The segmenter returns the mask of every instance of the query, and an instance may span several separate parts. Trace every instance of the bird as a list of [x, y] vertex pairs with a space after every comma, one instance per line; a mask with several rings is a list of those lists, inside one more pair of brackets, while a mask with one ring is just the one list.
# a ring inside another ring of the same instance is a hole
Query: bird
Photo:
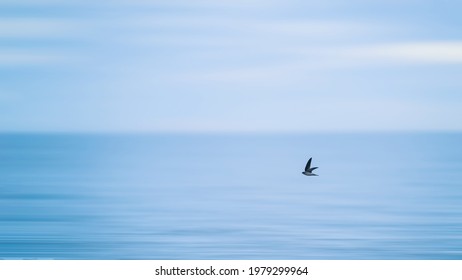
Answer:
[[311, 167], [311, 164], [312, 158], [310, 158], [307, 163], [305, 169], [305, 171], [301, 173], [307, 176], [318, 176], [318, 175], [311, 172], [319, 167]]

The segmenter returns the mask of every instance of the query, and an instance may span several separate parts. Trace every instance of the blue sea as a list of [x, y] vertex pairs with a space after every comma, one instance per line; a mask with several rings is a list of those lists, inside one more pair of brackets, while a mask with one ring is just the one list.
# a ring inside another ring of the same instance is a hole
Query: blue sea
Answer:
[[[0, 259], [314, 259], [462, 259], [462, 133], [367, 133], [269, 134], [25, 134], [0, 134]], [[308, 177], [301, 174], [310, 156], [319, 176]]]

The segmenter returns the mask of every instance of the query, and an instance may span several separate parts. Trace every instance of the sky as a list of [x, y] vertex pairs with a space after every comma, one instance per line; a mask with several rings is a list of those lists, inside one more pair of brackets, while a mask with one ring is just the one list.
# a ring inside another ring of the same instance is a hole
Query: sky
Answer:
[[0, 132], [244, 132], [457, 131], [462, 130], [462, 2], [454, 0], [391, 0], [387, 1], [293, 0], [122, 0], [104, 1], [72, 0], [0, 0]]

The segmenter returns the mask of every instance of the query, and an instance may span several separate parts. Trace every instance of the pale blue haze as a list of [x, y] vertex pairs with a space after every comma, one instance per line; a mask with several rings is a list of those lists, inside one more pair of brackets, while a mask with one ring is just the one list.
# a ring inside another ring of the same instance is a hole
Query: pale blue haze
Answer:
[[[335, 134], [223, 135], [160, 134], [156, 135], [96, 135], [4, 134], [0, 136], [0, 258], [109, 259], [462, 259], [462, 165], [461, 134], [438, 134], [426, 133], [404, 134]], [[312, 156], [319, 177], [307, 177], [301, 174], [307, 159]]]
[[84, 0], [1, 0], [0, 5], [0, 131], [102, 132], [115, 131], [155, 132], [160, 131], [226, 132], [335, 131], [457, 131], [462, 129], [462, 78], [462, 19], [459, 12], [462, 8], [461, 1], [412, 0], [368, 1], [234, 0], [213, 1], [209, 0], [119, 0], [100, 2]]

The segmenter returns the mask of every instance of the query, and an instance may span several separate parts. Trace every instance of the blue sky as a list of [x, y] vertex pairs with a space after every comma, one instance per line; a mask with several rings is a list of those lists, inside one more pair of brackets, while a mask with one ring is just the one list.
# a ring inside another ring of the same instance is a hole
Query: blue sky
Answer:
[[117, 0], [100, 3], [84, 0], [0, 0], [0, 131], [85, 131], [94, 132], [117, 131], [164, 131], [263, 132], [457, 130], [462, 130], [462, 1], [430, 1], [404, 0], [376, 1], [354, 0], [350, 1], [252, 0], [217, 1], [207, 0], [188, 1], [176, 0]]

